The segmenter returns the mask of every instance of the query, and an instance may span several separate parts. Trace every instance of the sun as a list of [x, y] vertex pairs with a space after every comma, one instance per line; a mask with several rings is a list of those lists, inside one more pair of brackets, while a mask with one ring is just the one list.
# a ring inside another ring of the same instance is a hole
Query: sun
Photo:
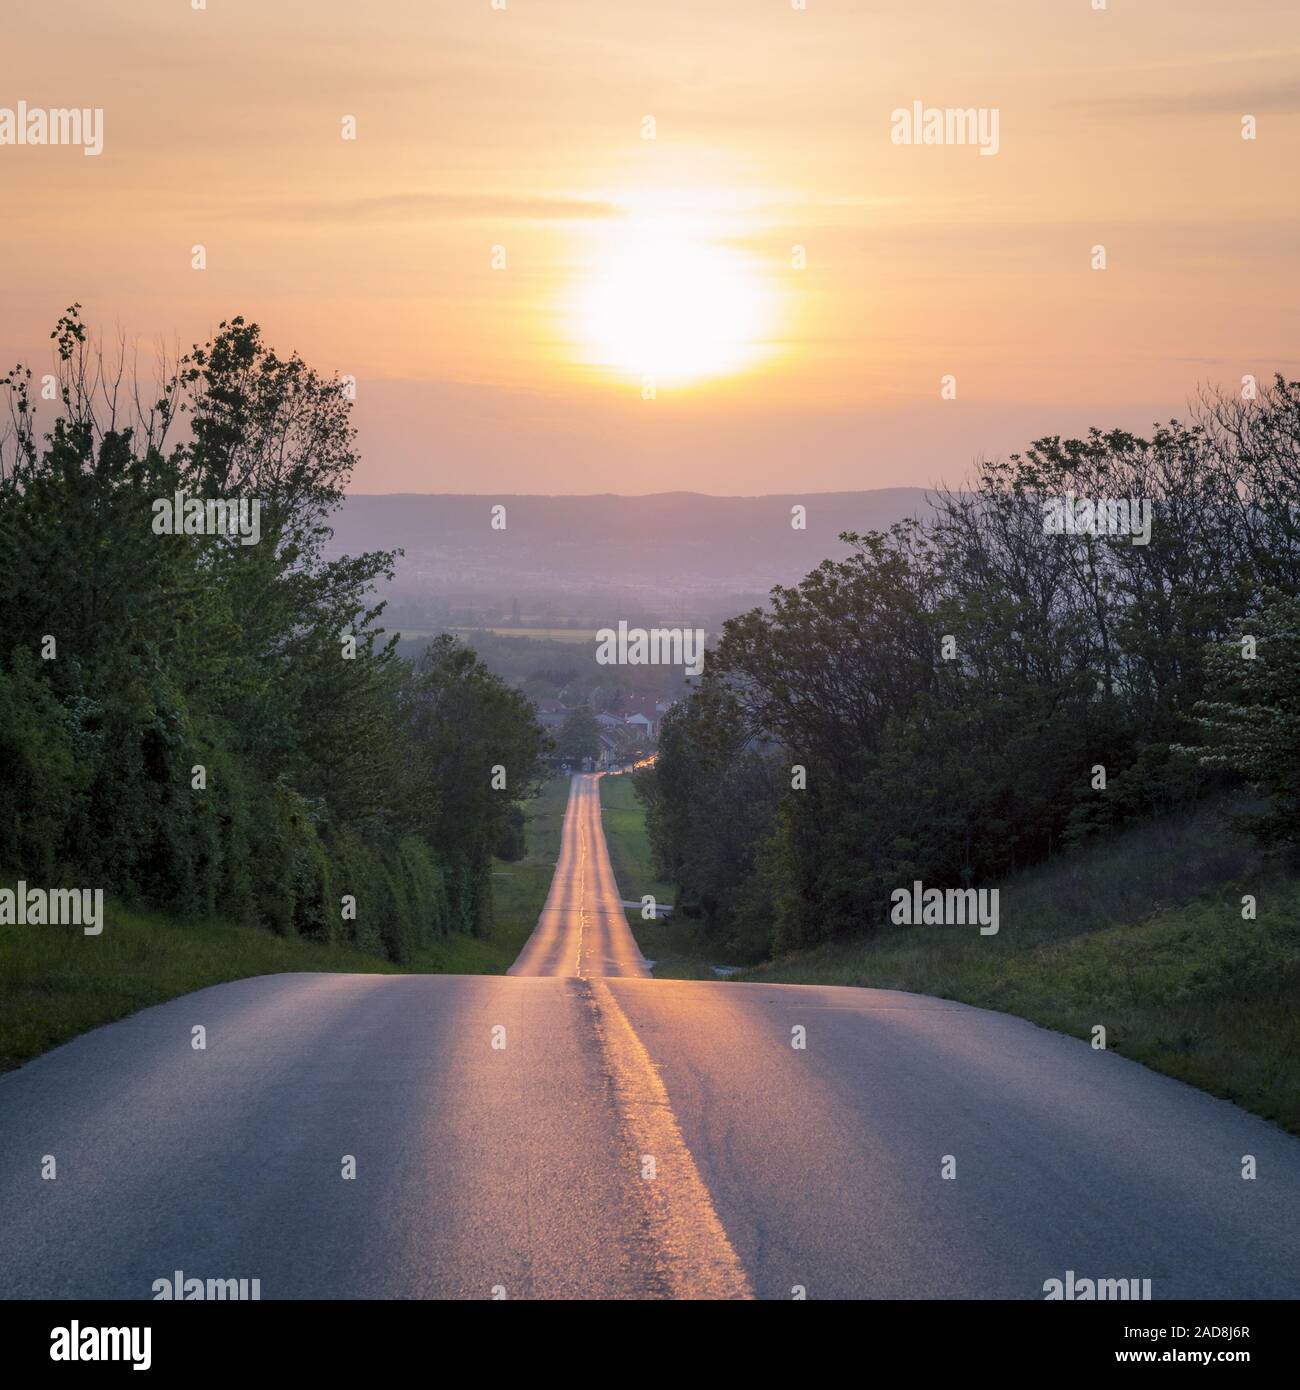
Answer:
[[645, 235], [593, 259], [588, 273], [578, 286], [572, 313], [581, 356], [587, 365], [636, 381], [652, 380], [658, 384], [691, 384], [744, 371], [762, 356], [770, 314], [769, 296], [755, 263], [743, 253], [723, 245], [665, 235]]

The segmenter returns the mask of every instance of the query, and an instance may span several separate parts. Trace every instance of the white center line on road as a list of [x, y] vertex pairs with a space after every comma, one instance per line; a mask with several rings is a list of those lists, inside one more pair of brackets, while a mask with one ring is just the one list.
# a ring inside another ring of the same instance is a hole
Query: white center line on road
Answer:
[[[748, 1277], [727, 1235], [679, 1127], [659, 1072], [607, 984], [600, 977], [581, 981], [578, 987], [588, 1004], [612, 1082], [629, 1149], [629, 1161], [637, 1163], [639, 1187], [672, 1297], [684, 1299], [753, 1299]], [[652, 1177], [647, 1173], [647, 1159], [653, 1162]]]
[[599, 776], [579, 775], [572, 777], [560, 852], [547, 902], [536, 929], [509, 972], [513, 975], [572, 975], [573, 995], [585, 1008], [615, 1120], [631, 1193], [640, 1212], [638, 1247], [644, 1242], [654, 1263], [655, 1276], [646, 1286], [646, 1295], [699, 1299], [753, 1299], [750, 1283], [687, 1146], [659, 1072], [606, 982], [605, 976], [649, 977], [649, 970], [630, 929], [609, 858], [601, 815]]

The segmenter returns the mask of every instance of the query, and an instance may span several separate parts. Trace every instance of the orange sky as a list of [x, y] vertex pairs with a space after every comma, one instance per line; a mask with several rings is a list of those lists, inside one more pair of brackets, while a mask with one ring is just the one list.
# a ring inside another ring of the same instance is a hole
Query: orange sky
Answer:
[[[0, 146], [5, 275], [0, 297], [0, 360], [45, 360], [53, 318], [74, 298], [105, 332], [191, 343], [237, 312], [261, 322], [271, 343], [358, 379], [359, 491], [808, 491], [959, 480], [974, 457], [1094, 423], [1141, 427], [1179, 410], [1200, 383], [1296, 369], [1300, 12], [1291, 0], [1120, 0], [907, 0], [598, 0], [350, 0], [155, 0], [68, 0], [6, 13], [0, 105], [103, 107], [104, 151]], [[912, 106], [997, 108], [999, 151], [891, 143], [891, 112]], [[691, 284], [607, 287], [667, 239]], [[696, 364], [688, 380], [657, 379], [654, 400], [619, 354]], [[744, 351], [711, 353], [710, 336], [732, 317]], [[1240, 138], [1244, 114], [1258, 118], [1258, 140]], [[940, 399], [943, 374], [957, 377], [957, 399]], [[1093, 245], [1106, 246], [1107, 269], [1089, 268]], [[206, 247], [207, 269], [191, 269], [193, 244]], [[343, 116], [356, 116], [357, 140], [341, 139]]]

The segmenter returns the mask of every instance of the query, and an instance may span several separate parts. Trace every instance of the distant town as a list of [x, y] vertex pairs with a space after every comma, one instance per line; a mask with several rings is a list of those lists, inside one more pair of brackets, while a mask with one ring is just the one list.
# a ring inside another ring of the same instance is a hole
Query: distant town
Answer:
[[555, 744], [550, 760], [557, 768], [573, 771], [610, 771], [631, 767], [654, 756], [661, 720], [675, 702], [671, 698], [636, 695], [617, 688], [598, 687], [590, 701], [569, 706], [559, 699], [544, 699], [536, 702], [537, 718]]

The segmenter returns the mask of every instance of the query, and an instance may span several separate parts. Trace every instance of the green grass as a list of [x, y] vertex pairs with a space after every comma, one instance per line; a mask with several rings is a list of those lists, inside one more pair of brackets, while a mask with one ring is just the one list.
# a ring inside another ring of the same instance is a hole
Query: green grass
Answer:
[[622, 894], [628, 900], [650, 894], [659, 902], [672, 903], [673, 893], [671, 886], [657, 879], [642, 806], [635, 793], [633, 774], [620, 774], [601, 778], [599, 784], [603, 822], [612, 866]]
[[[743, 980], [881, 987], [933, 995], [1006, 1012], [1084, 1039], [1103, 1024], [1108, 1048], [1300, 1131], [1300, 876], [1261, 869], [1253, 850], [1227, 832], [1212, 809], [1194, 815], [1146, 825], [1008, 880], [1001, 890], [999, 934], [981, 938], [976, 927], [886, 927], [863, 939], [833, 943], [749, 969], [736, 977]], [[1257, 897], [1258, 920], [1242, 920], [1242, 895]]]
[[528, 853], [519, 864], [494, 863], [494, 924], [484, 938], [450, 933], [403, 967], [340, 945], [329, 946], [218, 921], [179, 923], [160, 912], [130, 910], [111, 900], [105, 902], [105, 926], [100, 936], [86, 938], [78, 928], [6, 926], [0, 929], [0, 1071], [10, 1069], [87, 1030], [125, 1017], [141, 1009], [210, 985], [268, 973], [303, 971], [382, 973], [500, 974], [509, 968], [536, 923], [548, 889], [558, 851], [568, 779], [548, 781], [540, 797], [525, 806]]
[[[743, 970], [736, 980], [886, 988], [937, 996], [1016, 1015], [1086, 1040], [1100, 1023], [1110, 1049], [1239, 1104], [1300, 1134], [1300, 875], [1265, 868], [1253, 847], [1227, 830], [1220, 806], [1145, 824], [1021, 874], [1000, 885], [999, 933], [983, 938], [976, 927], [886, 927], [859, 939], [835, 942]], [[669, 902], [672, 888], [655, 880], [644, 820], [629, 776], [601, 779], [602, 813], [616, 877], [628, 899], [649, 892]], [[647, 922], [629, 911], [629, 923], [657, 978], [714, 978], [710, 943], [697, 922]], [[1242, 920], [1244, 894], [1257, 898], [1257, 921]]]
[[557, 775], [545, 783], [538, 798], [525, 804], [527, 853], [516, 863], [494, 862], [494, 939], [501, 943], [504, 954], [498, 970], [483, 973], [505, 973], [536, 925], [549, 891], [560, 849], [564, 815], [568, 797], [569, 778]]
[[[129, 911], [110, 900], [105, 903], [105, 923], [101, 936], [85, 937], [80, 929], [49, 926], [10, 926], [0, 929], [0, 1070], [7, 1070], [91, 1028], [120, 1019], [140, 1009], [216, 983], [281, 971], [348, 971], [391, 974], [398, 968], [380, 959], [350, 949], [279, 937], [263, 930], [214, 922], [176, 924], [161, 913]], [[429, 962], [424, 968], [458, 970], [458, 944], [449, 939], [446, 963]]]
[[[639, 900], [646, 894], [652, 894], [658, 903], [671, 903], [674, 896], [672, 886], [657, 879], [645, 824], [644, 810], [635, 794], [632, 775], [605, 776], [599, 781], [603, 823], [611, 861], [619, 889], [626, 900]], [[682, 918], [643, 922], [639, 909], [627, 909], [627, 917], [641, 952], [654, 963], [652, 972], [656, 978], [693, 979], [717, 979], [711, 964], [718, 963], [698, 923]]]
[[395, 635], [404, 640], [431, 640], [447, 631], [462, 639], [469, 639], [478, 634], [488, 633], [500, 637], [525, 638], [529, 640], [574, 643], [596, 643], [598, 629], [558, 628], [467, 627], [443, 628], [421, 628], [401, 626], [383, 630], [389, 635]]

